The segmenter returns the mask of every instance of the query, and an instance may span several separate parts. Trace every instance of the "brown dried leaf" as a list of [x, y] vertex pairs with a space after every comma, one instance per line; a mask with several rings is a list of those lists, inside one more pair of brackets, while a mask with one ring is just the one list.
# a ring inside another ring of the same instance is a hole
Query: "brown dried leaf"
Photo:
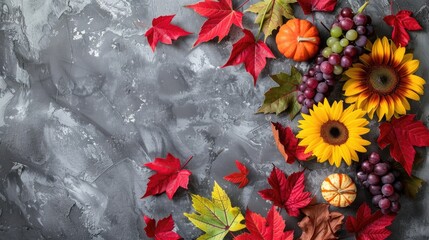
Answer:
[[336, 232], [341, 229], [343, 218], [344, 220], [344, 215], [338, 212], [329, 212], [329, 204], [315, 204], [317, 205], [312, 205], [300, 210], [306, 215], [297, 225], [302, 229], [302, 234], [298, 240], [323, 240], [338, 239], [335, 235]]

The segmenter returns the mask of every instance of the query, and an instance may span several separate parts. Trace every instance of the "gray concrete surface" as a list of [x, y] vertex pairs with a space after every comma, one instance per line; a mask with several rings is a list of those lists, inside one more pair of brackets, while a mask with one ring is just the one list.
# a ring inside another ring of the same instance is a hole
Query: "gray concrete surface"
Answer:
[[[263, 93], [274, 84], [268, 75], [289, 70], [292, 65], [304, 71], [309, 66], [304, 63], [298, 64], [287, 60], [275, 51], [277, 59], [269, 61], [255, 88], [243, 66], [220, 68], [227, 60], [232, 46], [243, 34], [233, 26], [230, 36], [220, 43], [214, 41], [192, 48], [200, 27], [205, 19], [183, 6], [198, 0], [157, 1], [153, 0], [0, 0], [0, 239], [146, 239], [143, 229], [142, 213], [159, 219], [172, 213], [179, 233], [186, 239], [194, 239], [201, 234], [182, 214], [191, 211], [189, 192], [209, 196], [215, 179], [228, 193], [234, 205], [240, 206], [244, 214], [246, 207], [265, 215], [271, 204], [258, 197], [257, 191], [268, 187], [266, 180], [273, 163], [288, 173], [301, 169], [298, 164], [287, 165], [274, 146], [269, 121], [279, 121], [296, 129], [297, 118], [291, 122], [286, 116], [262, 115], [254, 114], [263, 100]], [[194, 156], [188, 167], [193, 172], [188, 191], [179, 190], [172, 202], [164, 195], [141, 199], [151, 172], [141, 165], [159, 156], [165, 156], [168, 151], [183, 159]], [[392, 227], [392, 239], [424, 240], [429, 238], [429, 189], [425, 186], [416, 200], [401, 198], [403, 208]], [[421, 61], [420, 75], [429, 81], [429, 33], [429, 3], [423, 0], [396, 0], [393, 9], [411, 9], [425, 30], [412, 34], [410, 48], [415, 49], [415, 57]], [[173, 45], [159, 45], [154, 54], [143, 36], [155, 16], [177, 14], [172, 22], [195, 34], [176, 41]], [[336, 168], [320, 164], [307, 164], [307, 188], [322, 202], [319, 187], [323, 179], [331, 172], [346, 172], [353, 176], [356, 166]], [[380, 18], [390, 12], [388, 0], [373, 0], [366, 10], [373, 18], [377, 35], [390, 34], [390, 28]], [[234, 159], [243, 161], [250, 169], [250, 184], [242, 190], [222, 180], [223, 176], [235, 170]], [[428, 125], [428, 86], [421, 102], [414, 102], [411, 109]], [[358, 199], [351, 207], [344, 209], [332, 209], [348, 215], [354, 214], [357, 208], [369, 195], [360, 189]], [[331, 23], [335, 14], [315, 13], [314, 19], [322, 34], [326, 36], [320, 22]], [[257, 26], [253, 24], [255, 15], [246, 12], [243, 22], [245, 27], [257, 33]], [[298, 220], [285, 215], [288, 229], [295, 229], [295, 237], [299, 236]], [[424, 163], [415, 174], [428, 181], [429, 164]], [[351, 6], [356, 10], [364, 1], [340, 0], [339, 6]], [[374, 150], [378, 123], [370, 122], [374, 133], [367, 137], [374, 143], [369, 149]], [[311, 16], [303, 16], [299, 7], [295, 4], [296, 15], [312, 20]], [[275, 50], [274, 39], [270, 37], [266, 42]], [[341, 239], [354, 239], [342, 230]], [[136, 20], [141, 20], [145, 27], [135, 27]], [[242, 2], [234, 0], [236, 7]], [[258, 1], [252, 0], [245, 7]], [[341, 96], [338, 91], [333, 98]], [[426, 151], [421, 149], [426, 159]]]

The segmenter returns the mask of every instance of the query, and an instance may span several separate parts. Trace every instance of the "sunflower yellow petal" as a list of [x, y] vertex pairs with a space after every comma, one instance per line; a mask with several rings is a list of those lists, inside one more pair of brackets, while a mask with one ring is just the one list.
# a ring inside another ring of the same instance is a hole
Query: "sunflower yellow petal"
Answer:
[[402, 115], [406, 113], [406, 110], [403, 104], [401, 99], [398, 97], [394, 97], [391, 99], [393, 99], [395, 107], [395, 112], [396, 112]]
[[387, 100], [388, 112], [386, 116], [386, 119], [389, 121], [392, 117], [395, 111], [395, 106], [396, 106], [394, 101], [388, 94], [386, 97], [385, 95], [386, 102]]
[[346, 163], [346, 164], [350, 166], [351, 164], [351, 155], [349, 150], [346, 144], [343, 144], [339, 146], [339, 149], [343, 158]]
[[333, 159], [332, 161], [335, 163], [336, 167], [340, 167], [342, 158], [341, 154], [340, 150], [341, 151], [338, 145], [335, 145], [334, 148], [332, 157]]
[[371, 57], [375, 64], [382, 64], [383, 58], [383, 46], [381, 41], [379, 38], [374, 42], [371, 53]]
[[407, 80], [413, 84], [415, 84], [421, 86], [425, 84], [426, 82], [422, 77], [415, 75], [409, 75]]
[[405, 54], [402, 60], [401, 64], [402, 64], [409, 61], [413, 59], [413, 54], [411, 53], [407, 53], [409, 54]]
[[405, 49], [404, 47], [400, 47], [394, 51], [394, 54], [391, 60], [391, 65], [392, 67], [396, 67], [401, 63], [405, 53]]
[[391, 49], [389, 41], [386, 36], [382, 38], [383, 54], [383, 62], [384, 64], [388, 64], [390, 60], [391, 56]]
[[386, 98], [382, 97], [380, 99], [380, 104], [377, 109], [376, 112], [377, 110], [378, 119], [379, 117], [378, 121], [382, 121], [381, 120], [384, 116], [388, 114], [389, 108], [387, 104]]
[[404, 92], [404, 94], [406, 97], [416, 101], [419, 101], [420, 100], [420, 96], [418, 94], [411, 90], [407, 89], [405, 89]]
[[419, 66], [419, 60], [413, 59], [415, 60], [411, 60], [404, 63], [402, 65], [398, 70], [398, 71], [402, 78], [408, 75], [412, 74], [416, 72]]
[[355, 127], [351, 129], [349, 129], [349, 133], [351, 134], [362, 135], [367, 133], [371, 131], [370, 130], [369, 128], [361, 127]]

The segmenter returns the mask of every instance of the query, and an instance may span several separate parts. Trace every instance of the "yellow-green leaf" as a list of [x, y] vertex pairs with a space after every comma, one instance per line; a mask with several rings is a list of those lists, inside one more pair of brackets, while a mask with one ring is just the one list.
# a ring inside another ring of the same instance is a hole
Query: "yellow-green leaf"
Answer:
[[297, 2], [296, 0], [263, 0], [257, 3], [250, 6], [246, 11], [256, 13], [257, 15], [256, 20], [255, 18], [255, 23], [259, 25], [263, 32], [265, 36], [265, 39], [272, 34], [272, 31], [278, 28], [284, 23], [283, 18], [289, 19], [294, 18], [294, 14], [293, 9], [289, 4]]
[[244, 217], [241, 212], [240, 208], [231, 206], [231, 202], [225, 191], [214, 181], [214, 186], [211, 200], [194, 194], [191, 195], [194, 209], [197, 212], [193, 213], [184, 213], [185, 216], [198, 228], [205, 232], [205, 234], [200, 236], [197, 240], [204, 240], [208, 239], [213, 240], [221, 240], [227, 235], [229, 231], [238, 231], [245, 228], [245, 225], [240, 222], [244, 220]]
[[413, 198], [417, 198], [416, 197], [422, 186], [422, 185], [424, 182], [423, 180], [413, 175], [410, 177], [406, 177], [403, 182], [404, 184], [404, 190], [406, 194], [407, 195]]
[[285, 111], [289, 116], [292, 119], [297, 115], [300, 110], [301, 106], [297, 101], [297, 91], [298, 87], [301, 82], [302, 75], [295, 67], [291, 67], [291, 74], [281, 73], [272, 76], [270, 77], [281, 86], [274, 87], [270, 89], [265, 93], [265, 97], [263, 105], [258, 109], [258, 113], [276, 113], [277, 115]]

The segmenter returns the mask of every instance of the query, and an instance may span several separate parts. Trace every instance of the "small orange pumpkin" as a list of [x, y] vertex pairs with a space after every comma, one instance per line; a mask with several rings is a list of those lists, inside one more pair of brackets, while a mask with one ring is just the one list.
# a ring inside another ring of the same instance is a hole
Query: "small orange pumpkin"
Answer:
[[328, 176], [324, 181], [321, 186], [321, 192], [324, 199], [330, 204], [337, 207], [346, 207], [353, 203], [356, 197], [357, 192], [356, 191], [356, 185], [348, 175], [340, 173], [336, 173]]
[[277, 34], [276, 39], [277, 48], [285, 57], [293, 59], [295, 61], [306, 61], [315, 56], [318, 51], [318, 47], [320, 42], [319, 33], [316, 27], [310, 22], [306, 20], [302, 19], [296, 18], [289, 20], [283, 25], [282, 25]]

